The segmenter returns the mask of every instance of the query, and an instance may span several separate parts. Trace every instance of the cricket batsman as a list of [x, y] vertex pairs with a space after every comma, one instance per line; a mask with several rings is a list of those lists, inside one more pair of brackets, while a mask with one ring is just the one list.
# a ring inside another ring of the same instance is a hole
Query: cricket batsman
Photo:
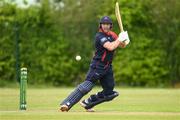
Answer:
[[112, 63], [114, 52], [118, 47], [120, 47], [124, 48], [130, 42], [129, 37], [127, 31], [122, 32], [118, 35], [112, 31], [111, 32], [113, 25], [112, 21], [109, 16], [105, 16], [100, 19], [99, 25], [99, 29], [95, 36], [95, 50], [96, 48], [95, 54], [90, 65], [85, 81], [78, 85], [74, 90], [64, 101], [60, 103], [60, 109], [62, 112], [66, 111], [66, 112], [70, 110], [76, 103], [80, 101], [81, 98], [89, 92], [90, 92], [93, 87], [98, 80], [99, 80], [100, 83], [102, 87], [102, 91], [99, 92], [95, 94], [90, 95], [90, 97], [86, 99], [81, 101], [80, 104], [85, 110], [89, 112], [94, 112], [93, 107], [101, 103], [113, 100], [113, 99], [119, 95], [118, 92], [114, 91], [115, 82], [114, 81], [112, 66]]

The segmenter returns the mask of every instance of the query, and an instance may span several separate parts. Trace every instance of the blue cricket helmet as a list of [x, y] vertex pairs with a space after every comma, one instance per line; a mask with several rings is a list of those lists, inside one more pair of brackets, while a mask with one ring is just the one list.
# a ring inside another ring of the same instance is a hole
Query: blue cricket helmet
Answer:
[[101, 28], [101, 24], [106, 23], [111, 24], [111, 29], [113, 24], [112, 21], [109, 16], [105, 16], [101, 18], [99, 24], [100, 24], [100, 28]]
[[107, 23], [112, 24], [112, 20], [109, 18], [111, 17], [105, 16], [100, 19], [100, 24], [105, 23]]

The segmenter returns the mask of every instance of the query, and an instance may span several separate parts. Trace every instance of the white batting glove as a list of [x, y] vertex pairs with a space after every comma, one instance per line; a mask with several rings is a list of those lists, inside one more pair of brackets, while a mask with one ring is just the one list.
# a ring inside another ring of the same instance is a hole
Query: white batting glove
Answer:
[[130, 41], [129, 38], [127, 31], [124, 31], [120, 33], [118, 39], [120, 42], [124, 42], [126, 45], [129, 44]]

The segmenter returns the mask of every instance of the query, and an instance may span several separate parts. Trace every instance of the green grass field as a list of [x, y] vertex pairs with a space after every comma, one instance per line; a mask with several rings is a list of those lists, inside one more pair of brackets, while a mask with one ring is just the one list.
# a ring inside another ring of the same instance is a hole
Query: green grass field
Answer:
[[[102, 104], [95, 107], [96, 112], [92, 113], [85, 112], [83, 108], [81, 108], [79, 104], [75, 105], [69, 112], [61, 113], [63, 112], [58, 112], [59, 101], [63, 99], [73, 88], [49, 88], [45, 89], [45, 88], [38, 89], [32, 88], [28, 88], [27, 94], [27, 98], [28, 106], [26, 111], [19, 111], [19, 88], [0, 88], [0, 120], [180, 120], [180, 89], [138, 89], [132, 88], [134, 89], [128, 88], [118, 89], [116, 90], [120, 92], [120, 96], [113, 101]], [[91, 93], [97, 92], [101, 88], [95, 88]]]

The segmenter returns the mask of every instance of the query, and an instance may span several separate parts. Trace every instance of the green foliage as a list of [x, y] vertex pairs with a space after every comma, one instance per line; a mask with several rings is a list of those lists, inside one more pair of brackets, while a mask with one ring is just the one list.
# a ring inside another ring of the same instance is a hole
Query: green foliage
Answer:
[[[120, 61], [117, 63], [115, 63], [114, 67], [116, 71], [120, 71], [115, 74], [115, 78], [117, 78], [118, 83], [135, 86], [156, 86], [157, 84], [160, 86], [167, 85], [168, 83], [168, 79], [166, 79], [166, 76], [168, 72], [168, 70], [164, 68], [162, 63], [161, 62], [163, 55], [161, 49], [152, 49], [152, 47], [150, 52], [149, 50], [150, 46], [149, 46], [151, 43], [152, 45], [154, 40], [148, 39], [143, 36], [139, 37], [137, 37], [138, 40], [136, 45], [132, 43], [129, 47], [124, 50], [119, 51], [117, 54], [115, 62], [116, 61]], [[131, 48], [133, 49], [129, 50], [127, 50]]]
[[[88, 1], [84, 0], [57, 0], [52, 2], [46, 1], [41, 1], [39, 6], [31, 6], [26, 8], [22, 8], [10, 3], [3, 1], [0, 2], [0, 62], [0, 86], [6, 86], [8, 82], [12, 82], [16, 81], [15, 59], [17, 51], [16, 42], [18, 39], [20, 51], [20, 67], [28, 67], [28, 74], [29, 84], [48, 84], [56, 86], [63, 85], [74, 85], [84, 80], [86, 72], [88, 71], [89, 64], [93, 55], [94, 48], [93, 43], [94, 36], [98, 28], [98, 24], [99, 18], [105, 15], [109, 15], [114, 20], [113, 30], [119, 34], [119, 30], [114, 11], [114, 7], [116, 0], [92, 0]], [[180, 82], [180, 66], [179, 61], [180, 57], [179, 26], [180, 25], [178, 11], [180, 2], [177, 0], [145, 0], [147, 1], [139, 0], [119, 0], [124, 29], [128, 31], [131, 41], [130, 45], [126, 48], [117, 50], [115, 58], [113, 63], [114, 67], [115, 78], [118, 85], [143, 86], [161, 86], [159, 87], [174, 85]], [[78, 62], [73, 58], [80, 53], [82, 60]]]

